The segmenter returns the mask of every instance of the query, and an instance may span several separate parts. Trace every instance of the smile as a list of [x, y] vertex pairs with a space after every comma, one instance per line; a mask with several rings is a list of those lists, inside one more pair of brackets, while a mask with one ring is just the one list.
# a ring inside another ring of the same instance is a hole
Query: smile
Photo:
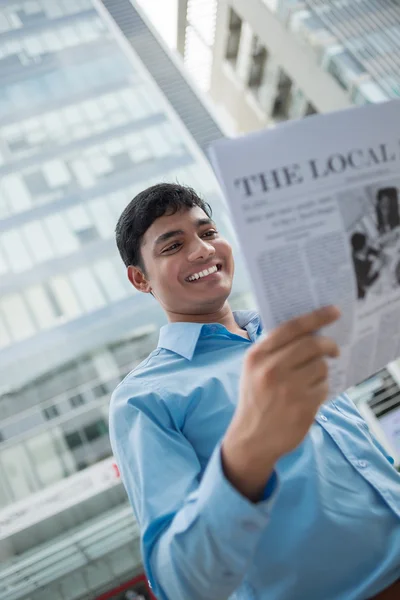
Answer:
[[221, 265], [216, 265], [214, 266], [194, 274], [186, 278], [186, 281], [193, 282], [213, 274], [221, 270]]

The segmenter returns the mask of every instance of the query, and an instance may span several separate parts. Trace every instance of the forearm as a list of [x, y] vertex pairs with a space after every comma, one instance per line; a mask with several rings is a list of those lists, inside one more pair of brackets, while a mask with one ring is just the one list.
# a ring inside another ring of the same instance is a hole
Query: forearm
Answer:
[[155, 592], [161, 600], [222, 600], [230, 597], [240, 584], [247, 571], [262, 534], [268, 523], [271, 500], [257, 504], [253, 503], [236, 491], [223, 476], [219, 449], [213, 458], [198, 489], [187, 500], [184, 506], [177, 513], [169, 526], [158, 539], [149, 553], [147, 569], [155, 584]]

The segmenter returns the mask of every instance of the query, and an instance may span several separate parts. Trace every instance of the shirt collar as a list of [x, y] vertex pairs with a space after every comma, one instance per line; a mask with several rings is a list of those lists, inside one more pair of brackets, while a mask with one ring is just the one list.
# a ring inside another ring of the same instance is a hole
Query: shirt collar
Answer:
[[[225, 329], [222, 325], [197, 323], [178, 322], [176, 323], [170, 323], [164, 326], [160, 330], [158, 348], [162, 348], [175, 353], [189, 360], [192, 360], [198, 341], [203, 330], [208, 330], [215, 331], [215, 326]], [[246, 328], [253, 342], [261, 330], [261, 323], [258, 313], [254, 311], [244, 310], [233, 312], [236, 323], [242, 328]]]

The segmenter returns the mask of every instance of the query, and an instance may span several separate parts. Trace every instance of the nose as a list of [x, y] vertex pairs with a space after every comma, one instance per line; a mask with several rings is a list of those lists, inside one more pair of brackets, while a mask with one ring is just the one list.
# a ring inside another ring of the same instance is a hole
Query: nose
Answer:
[[197, 238], [191, 245], [188, 257], [189, 261], [194, 262], [200, 260], [206, 260], [213, 256], [216, 252], [214, 246], [206, 240], [201, 238]]

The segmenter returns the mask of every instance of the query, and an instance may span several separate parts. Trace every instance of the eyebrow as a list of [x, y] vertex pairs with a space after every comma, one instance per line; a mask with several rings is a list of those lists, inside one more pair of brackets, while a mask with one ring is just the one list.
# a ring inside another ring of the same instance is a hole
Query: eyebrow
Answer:
[[[180, 229], [168, 231], [160, 235], [154, 242], [154, 246], [157, 246], [165, 242], [178, 235], [183, 235], [184, 231]], [[203, 219], [198, 219], [195, 223], [196, 228], [199, 228], [205, 225], [214, 225], [214, 223], [211, 219], [207, 218], [201, 218]]]

